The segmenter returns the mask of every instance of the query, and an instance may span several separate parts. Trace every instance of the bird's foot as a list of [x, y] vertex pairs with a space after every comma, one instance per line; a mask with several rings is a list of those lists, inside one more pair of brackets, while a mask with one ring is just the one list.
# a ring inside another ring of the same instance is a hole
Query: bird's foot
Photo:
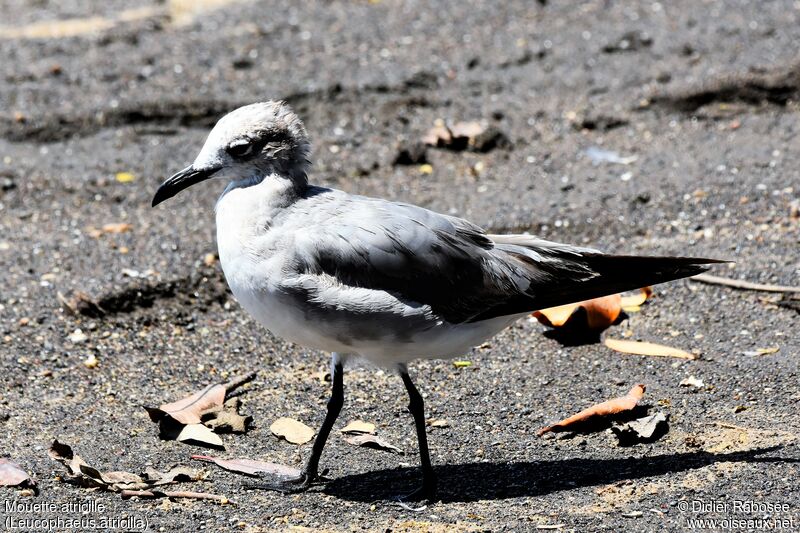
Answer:
[[[314, 482], [318, 480], [319, 476], [309, 474], [305, 472], [301, 472], [298, 476], [286, 478], [274, 478], [268, 479], [261, 483], [247, 485], [245, 488], [259, 490], [267, 490], [280, 492], [284, 494], [293, 494], [303, 492], [310, 488]], [[263, 479], [267, 476], [260, 476]]]
[[[437, 483], [436, 478], [430, 478], [424, 480], [422, 485], [418, 488], [410, 493], [396, 498], [395, 501], [399, 506], [406, 510], [417, 512], [424, 511], [428, 506], [436, 501], [437, 489]], [[412, 506], [411, 503], [420, 504], [419, 506]]]

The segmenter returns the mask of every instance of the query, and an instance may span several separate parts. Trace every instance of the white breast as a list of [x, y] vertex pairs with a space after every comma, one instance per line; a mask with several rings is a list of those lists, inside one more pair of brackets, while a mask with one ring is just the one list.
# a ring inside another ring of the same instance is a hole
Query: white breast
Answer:
[[286, 300], [276, 290], [285, 271], [286, 254], [279, 251], [290, 249], [292, 236], [271, 228], [273, 215], [278, 211], [269, 206], [259, 186], [229, 190], [219, 201], [216, 209], [217, 239], [220, 262], [227, 281], [235, 298], [249, 314], [276, 336], [307, 347], [330, 351], [344, 351], [345, 346], [335, 340], [320, 335], [305, 319], [301, 309], [288, 305]]

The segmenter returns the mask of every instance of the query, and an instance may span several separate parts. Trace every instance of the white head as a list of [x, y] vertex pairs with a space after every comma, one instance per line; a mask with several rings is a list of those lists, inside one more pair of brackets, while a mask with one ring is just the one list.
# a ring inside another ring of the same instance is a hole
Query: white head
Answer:
[[279, 101], [267, 101], [240, 107], [221, 118], [211, 131], [204, 145], [192, 165], [172, 176], [160, 186], [153, 199], [153, 206], [175, 195], [183, 189], [212, 177], [220, 177], [245, 185], [252, 185], [270, 178], [289, 180], [298, 188], [303, 188], [307, 185], [306, 174], [309, 164], [308, 157], [310, 146], [306, 131], [302, 123], [286, 103]]

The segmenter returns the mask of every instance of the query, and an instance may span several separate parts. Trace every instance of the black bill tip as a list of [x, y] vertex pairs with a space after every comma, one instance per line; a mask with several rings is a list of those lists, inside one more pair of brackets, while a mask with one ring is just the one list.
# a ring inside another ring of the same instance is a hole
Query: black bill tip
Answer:
[[220, 169], [197, 169], [192, 166], [189, 166], [167, 179], [160, 185], [153, 198], [151, 205], [153, 207], [174, 196], [183, 190], [193, 185], [208, 179]]

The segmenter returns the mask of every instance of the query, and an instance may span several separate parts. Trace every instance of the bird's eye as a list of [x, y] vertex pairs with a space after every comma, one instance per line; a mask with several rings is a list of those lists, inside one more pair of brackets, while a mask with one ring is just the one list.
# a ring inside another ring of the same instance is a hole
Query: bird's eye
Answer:
[[230, 155], [236, 158], [243, 158], [248, 156], [252, 154], [254, 149], [254, 143], [238, 143], [228, 146], [226, 150]]

